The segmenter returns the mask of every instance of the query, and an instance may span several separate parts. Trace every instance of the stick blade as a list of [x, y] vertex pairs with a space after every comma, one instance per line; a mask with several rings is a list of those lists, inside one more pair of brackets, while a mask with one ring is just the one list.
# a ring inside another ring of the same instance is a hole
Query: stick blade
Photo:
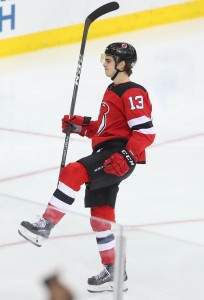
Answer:
[[108, 3], [100, 7], [91, 13], [87, 18], [87, 20], [91, 23], [101, 16], [105, 14], [113, 11], [118, 9], [119, 8], [119, 4], [115, 1]]

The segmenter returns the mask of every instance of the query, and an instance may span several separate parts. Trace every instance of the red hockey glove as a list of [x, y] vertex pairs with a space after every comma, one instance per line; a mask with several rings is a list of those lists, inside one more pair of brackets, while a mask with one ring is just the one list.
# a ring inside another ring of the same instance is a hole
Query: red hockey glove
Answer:
[[86, 131], [89, 127], [89, 122], [90, 124], [91, 117], [89, 117], [83, 116], [85, 117], [74, 115], [65, 115], [62, 120], [62, 132], [65, 133], [66, 133], [66, 129], [69, 123], [71, 126], [71, 133], [75, 133], [80, 135], [83, 136], [85, 135]]
[[130, 167], [135, 165], [135, 164], [134, 160], [130, 154], [127, 150], [128, 149], [124, 149], [119, 152], [117, 152], [113, 154], [107, 159], [105, 161], [103, 165], [104, 169], [103, 169], [105, 173], [112, 174], [118, 176], [122, 176], [126, 174], [130, 169]]

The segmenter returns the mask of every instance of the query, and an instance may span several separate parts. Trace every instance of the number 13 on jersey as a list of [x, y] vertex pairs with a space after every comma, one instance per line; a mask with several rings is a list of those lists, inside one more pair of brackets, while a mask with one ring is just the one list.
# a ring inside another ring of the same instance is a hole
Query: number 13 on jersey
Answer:
[[131, 97], [128, 98], [130, 102], [131, 110], [139, 109], [143, 109], [144, 107], [144, 100], [142, 95], [139, 96]]

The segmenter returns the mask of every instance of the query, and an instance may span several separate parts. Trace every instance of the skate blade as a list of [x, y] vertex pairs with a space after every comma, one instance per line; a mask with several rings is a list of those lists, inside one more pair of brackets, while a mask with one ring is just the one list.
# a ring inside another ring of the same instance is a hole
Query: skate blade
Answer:
[[20, 225], [18, 232], [20, 236], [21, 236], [28, 241], [38, 247], [41, 247], [43, 243], [44, 238], [40, 236], [38, 236], [29, 231], [24, 227]]
[[[97, 286], [92, 285], [88, 285], [88, 289], [87, 290], [91, 293], [97, 293], [110, 292], [114, 292], [114, 282], [109, 282], [105, 283], [101, 285], [95, 285]], [[123, 292], [126, 292], [128, 290], [127, 283], [128, 282], [124, 281], [123, 286]]]

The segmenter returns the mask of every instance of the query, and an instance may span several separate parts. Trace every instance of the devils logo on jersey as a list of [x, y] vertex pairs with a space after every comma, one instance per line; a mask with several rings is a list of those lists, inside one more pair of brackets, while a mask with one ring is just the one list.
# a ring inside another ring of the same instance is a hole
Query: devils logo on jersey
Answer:
[[107, 115], [109, 111], [109, 107], [107, 103], [103, 102], [102, 101], [101, 105], [99, 117], [99, 123], [100, 125], [98, 129], [98, 135], [102, 134], [101, 133], [104, 129], [106, 127]]

